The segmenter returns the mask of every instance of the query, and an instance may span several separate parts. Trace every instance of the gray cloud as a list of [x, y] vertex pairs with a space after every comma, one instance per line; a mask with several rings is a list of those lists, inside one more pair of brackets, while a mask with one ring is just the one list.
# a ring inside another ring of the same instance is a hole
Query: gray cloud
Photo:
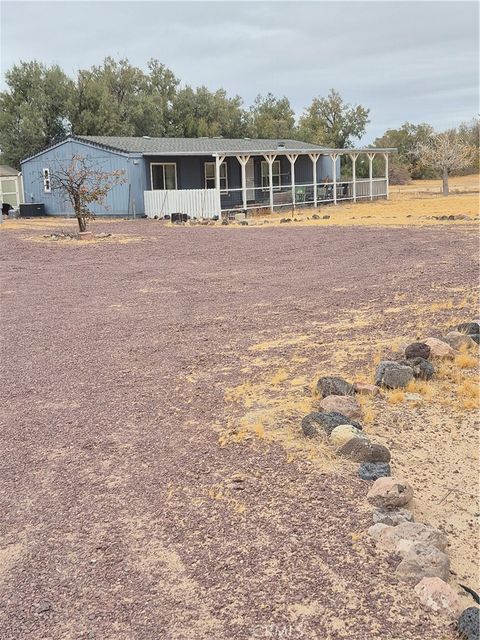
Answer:
[[106, 55], [128, 57], [132, 63], [143, 67], [150, 57], [158, 58], [173, 70], [184, 83], [207, 86], [212, 89], [223, 87], [231, 94], [240, 94], [249, 105], [259, 92], [288, 96], [298, 115], [315, 95], [325, 95], [332, 86], [348, 101], [365, 105], [371, 109], [371, 123], [363, 142], [368, 142], [388, 128], [397, 126], [407, 120], [414, 122], [428, 121], [440, 129], [473, 117], [478, 109], [478, 6], [476, 2], [64, 2], [3, 2], [2, 7], [2, 72], [20, 60], [38, 59], [46, 63], [58, 63], [69, 73], [101, 62]]

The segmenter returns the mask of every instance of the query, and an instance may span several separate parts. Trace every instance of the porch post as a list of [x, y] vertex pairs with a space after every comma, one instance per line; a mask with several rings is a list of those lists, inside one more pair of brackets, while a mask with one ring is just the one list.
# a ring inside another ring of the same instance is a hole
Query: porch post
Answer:
[[349, 154], [352, 161], [352, 182], [353, 180], [352, 191], [353, 201], [356, 202], [356, 162], [359, 154], [357, 153], [352, 153], [354, 154]]
[[247, 208], [247, 201], [246, 178], [246, 165], [250, 159], [250, 155], [239, 155], [241, 156], [236, 156], [241, 166], [241, 177], [242, 193], [242, 197], [243, 209], [246, 210]]
[[388, 153], [384, 153], [385, 165], [385, 169], [386, 189], [386, 198], [388, 201], [389, 197], [389, 158]]
[[295, 209], [296, 200], [295, 195], [295, 163], [298, 157], [298, 154], [287, 154], [287, 156], [289, 160], [291, 168], [291, 181], [292, 201], [293, 209]]
[[334, 203], [336, 206], [337, 202], [337, 182], [336, 167], [336, 163], [338, 156], [339, 155], [335, 153], [331, 154], [331, 155], [333, 166], [333, 193]]
[[269, 196], [270, 210], [272, 214], [274, 212], [273, 201], [273, 163], [276, 157], [276, 154], [264, 154], [264, 157], [267, 162], [269, 166]]
[[373, 160], [376, 154], [374, 153], [369, 153], [367, 154], [369, 161], [369, 194], [370, 200], [373, 200]]
[[309, 156], [312, 162], [313, 178], [314, 200], [314, 208], [318, 207], [317, 206], [317, 164], [319, 157], [320, 154], [316, 153], [309, 153]]
[[225, 156], [215, 155], [215, 187], [217, 191], [218, 197], [218, 205], [219, 215], [221, 219], [221, 199], [220, 176], [220, 167], [222, 163], [225, 159]]

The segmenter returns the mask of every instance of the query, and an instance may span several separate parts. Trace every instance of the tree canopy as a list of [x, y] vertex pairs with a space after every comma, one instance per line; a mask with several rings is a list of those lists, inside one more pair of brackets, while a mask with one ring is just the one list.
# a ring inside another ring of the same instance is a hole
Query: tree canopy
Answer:
[[277, 98], [271, 93], [269, 93], [264, 97], [258, 94], [249, 110], [248, 117], [248, 131], [249, 137], [256, 138], [288, 138], [294, 138], [296, 133], [295, 124], [295, 114], [287, 97]]
[[369, 109], [359, 105], [352, 105], [345, 103], [339, 93], [332, 88], [326, 98], [318, 97], [313, 99], [311, 104], [302, 115], [299, 122], [299, 129], [300, 137], [305, 141], [335, 148], [347, 148], [353, 146], [353, 139], [359, 139], [364, 135], [368, 122]]
[[[19, 168], [21, 160], [64, 138], [67, 134], [88, 135], [204, 137], [294, 138], [332, 148], [349, 148], [364, 136], [369, 119], [369, 109], [364, 106], [346, 103], [334, 88], [327, 95], [314, 97], [298, 119], [287, 96], [277, 97], [270, 92], [256, 97], [251, 105], [245, 105], [240, 95], [229, 96], [223, 88], [212, 90], [204, 86], [195, 87], [183, 84], [170, 69], [156, 59], [149, 60], [144, 69], [134, 66], [126, 59], [107, 57], [101, 64], [78, 70], [72, 79], [57, 65], [47, 66], [38, 61], [20, 62], [5, 73], [7, 89], [0, 93], [0, 148], [3, 162]], [[398, 154], [391, 157], [390, 168], [391, 174], [405, 179], [437, 176], [439, 170], [419, 154], [420, 145], [428, 143], [436, 133], [429, 123], [414, 124], [406, 122], [397, 129], [391, 128], [373, 142], [376, 147], [398, 147]], [[469, 148], [478, 150], [479, 128], [478, 120], [460, 124], [458, 133]], [[471, 155], [470, 165], [456, 171], [478, 170], [478, 153]], [[360, 175], [365, 168], [360, 161], [356, 168]]]
[[6, 72], [5, 79], [9, 90], [0, 93], [0, 145], [3, 161], [18, 168], [20, 160], [63, 138], [70, 130], [68, 105], [74, 90], [74, 84], [58, 65], [48, 67], [34, 60], [33, 62], [21, 62]]

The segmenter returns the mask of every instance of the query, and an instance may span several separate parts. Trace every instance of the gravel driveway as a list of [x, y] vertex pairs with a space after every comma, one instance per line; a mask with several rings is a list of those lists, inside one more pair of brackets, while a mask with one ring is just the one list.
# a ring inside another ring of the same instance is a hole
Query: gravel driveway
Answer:
[[[139, 242], [81, 244], [31, 242], [31, 230], [2, 232], [2, 328], [3, 400], [1, 409], [0, 636], [6, 639], [185, 640], [247, 640], [261, 638], [379, 640], [448, 640], [455, 634], [437, 618], [421, 610], [412, 591], [392, 575], [393, 558], [380, 555], [361, 534], [371, 523], [365, 503], [366, 484], [344, 470], [327, 473], [301, 459], [289, 463], [281, 445], [255, 440], [219, 447], [218, 430], [230, 410], [224, 399], [225, 390], [243, 379], [238, 363], [255, 341], [280, 338], [284, 333], [351, 315], [353, 328], [356, 310], [367, 301], [382, 320], [382, 330], [401, 330], [403, 317], [383, 314], [400, 290], [408, 301], [435, 299], [439, 289], [454, 290], [475, 282], [476, 233], [467, 227], [379, 228], [167, 228], [148, 220], [105, 225], [103, 229], [141, 238]], [[347, 350], [354, 334], [343, 330], [342, 348]], [[315, 362], [304, 365], [315, 371]]]

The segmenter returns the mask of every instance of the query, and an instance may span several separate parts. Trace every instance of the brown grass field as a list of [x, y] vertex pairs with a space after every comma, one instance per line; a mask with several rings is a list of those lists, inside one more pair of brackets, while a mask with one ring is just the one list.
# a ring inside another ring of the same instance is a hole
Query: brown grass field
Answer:
[[[306, 220], [312, 213], [298, 212], [299, 222], [247, 226], [174, 226], [150, 220], [92, 222], [92, 230], [112, 232], [112, 238], [87, 242], [47, 240], [43, 234], [76, 227], [71, 219], [8, 220], [0, 228], [3, 400], [1, 409], [0, 560], [0, 636], [6, 640], [249, 640], [281, 637], [308, 640], [452, 640], [457, 637], [451, 620], [421, 608], [412, 588], [394, 575], [398, 558], [378, 551], [366, 534], [372, 515], [365, 498], [369, 486], [356, 475], [357, 466], [337, 457], [325, 439], [305, 440], [300, 419], [316, 405], [312, 387], [320, 374], [339, 374], [350, 380], [370, 380], [381, 356], [413, 340], [441, 335], [459, 322], [478, 318], [478, 179], [469, 176], [451, 181], [460, 192], [445, 198], [433, 192], [440, 184], [421, 183], [393, 189], [391, 201], [321, 208], [330, 220]], [[414, 487], [414, 518], [441, 528], [448, 535], [452, 587], [462, 583], [480, 591], [477, 572], [478, 353], [463, 352], [449, 364], [437, 362], [437, 374], [431, 383], [416, 383], [407, 390], [422, 397], [411, 403], [403, 392], [389, 392], [382, 399], [362, 400], [365, 432], [391, 449], [393, 473], [407, 478]], [[471, 220], [436, 222], [425, 215], [468, 214]], [[469, 607], [474, 601], [464, 594], [462, 604]]]

